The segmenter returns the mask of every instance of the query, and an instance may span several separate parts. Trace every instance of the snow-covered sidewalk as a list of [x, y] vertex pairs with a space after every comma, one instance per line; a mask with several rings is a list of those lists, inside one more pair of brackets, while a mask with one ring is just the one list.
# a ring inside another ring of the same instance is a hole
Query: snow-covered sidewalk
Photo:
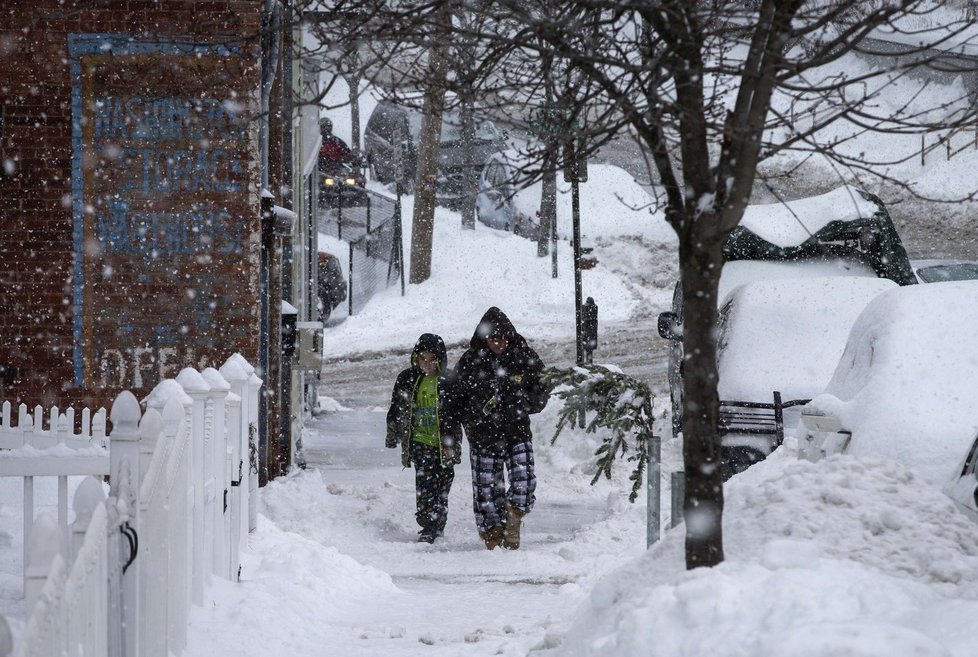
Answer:
[[[193, 611], [188, 657], [223, 654], [296, 657], [330, 655], [546, 655], [554, 657], [712, 656], [791, 657], [971, 657], [975, 655], [972, 619], [978, 615], [978, 529], [937, 490], [897, 463], [843, 456], [812, 464], [783, 449], [727, 484], [724, 521], [726, 560], [720, 567], [686, 572], [683, 562], [683, 528], [668, 532], [655, 548], [645, 551], [645, 505], [627, 503], [623, 471], [611, 482], [587, 485], [592, 438], [572, 432], [551, 447], [544, 430], [537, 433], [539, 496], [519, 552], [484, 551], [470, 517], [469, 469], [459, 465], [445, 538], [432, 545], [415, 543], [412, 473], [399, 467], [396, 451], [383, 449], [382, 410], [340, 411], [314, 421], [306, 437], [311, 469], [274, 482], [263, 490], [264, 513], [245, 560], [241, 584], [217, 582], [209, 589], [206, 605]], [[677, 444], [668, 440], [663, 448], [666, 473], [678, 466]], [[554, 419], [550, 406], [534, 423], [539, 430]]]
[[536, 507], [526, 519], [522, 549], [486, 551], [477, 534], [471, 511], [470, 470], [466, 459], [457, 467], [445, 537], [430, 545], [415, 542], [413, 470], [402, 470], [397, 451], [383, 448], [385, 413], [377, 409], [333, 413], [313, 421], [305, 435], [308, 470], [274, 482], [262, 490], [263, 513], [257, 533], [252, 534], [239, 585], [219, 582], [209, 589], [207, 605], [193, 612], [188, 657], [224, 654], [231, 647], [241, 656], [402, 655], [520, 655], [552, 644], [601, 574], [644, 553], [644, 505], [628, 503], [624, 485], [604, 483], [592, 488], [579, 464], [593, 450], [590, 444], [548, 446], [549, 435], [536, 439], [539, 483]]

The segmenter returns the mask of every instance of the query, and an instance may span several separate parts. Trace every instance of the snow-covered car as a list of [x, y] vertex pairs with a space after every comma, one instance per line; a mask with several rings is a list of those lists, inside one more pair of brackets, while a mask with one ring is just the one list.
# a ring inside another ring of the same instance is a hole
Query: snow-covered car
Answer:
[[762, 280], [740, 285], [731, 290], [720, 310], [717, 338], [718, 394], [722, 401], [720, 415], [724, 478], [728, 478], [769, 455], [784, 440], [784, 426], [795, 426], [802, 405], [824, 389], [844, 349], [850, 328], [865, 305], [879, 293], [897, 286], [890, 280], [873, 277], [828, 276], [822, 277]]
[[475, 204], [476, 217], [479, 222], [491, 228], [508, 231], [531, 239], [537, 237], [538, 225], [521, 208], [517, 207], [516, 198], [518, 190], [517, 181], [522, 160], [512, 151], [500, 151], [489, 156], [482, 169], [479, 179], [479, 190]]
[[960, 281], [931, 285], [910, 286], [886, 291], [870, 302], [854, 324], [842, 356], [827, 387], [803, 409], [802, 424], [797, 434], [802, 453], [812, 459], [838, 452], [864, 456], [882, 456], [902, 463], [928, 482], [943, 489], [962, 507], [978, 513], [975, 501], [975, 442], [978, 437], [978, 388], [974, 381], [978, 363], [978, 281]]
[[911, 264], [918, 282], [927, 283], [967, 280], [978, 280], [978, 261], [954, 259], [926, 259], [924, 260], [912, 260]]
[[[823, 195], [782, 204], [748, 206], [743, 220], [724, 245], [725, 264], [721, 276], [717, 307], [724, 310], [732, 292], [742, 285], [768, 280], [795, 281], [777, 287], [784, 300], [774, 299], [772, 303], [785, 305], [783, 314], [804, 313], [804, 307], [793, 309], [786, 306], [807, 303], [804, 296], [813, 294], [807, 281], [823, 277], [889, 279], [893, 284], [906, 285], [917, 282], [900, 239], [880, 199], [848, 185]], [[753, 380], [751, 395], [745, 396], [737, 389], [721, 388], [721, 412], [741, 415], [743, 421], [735, 423], [737, 432], [749, 433], [751, 411], [766, 431], [782, 411], [775, 408], [774, 391], [782, 392], [782, 401], [792, 401], [785, 394], [794, 375], [788, 362], [782, 367], [765, 369], [762, 377], [749, 357], [735, 368], [727, 365], [720, 381]], [[659, 334], [672, 342], [668, 369], [674, 435], [681, 431], [683, 397], [682, 290], [677, 282], [672, 310], [659, 315]], [[770, 450], [744, 448], [742, 439], [730, 432], [729, 422], [719, 428], [727, 446], [723, 455], [726, 474], [738, 471], [768, 454]], [[758, 340], [758, 353], [784, 333], [785, 320], [769, 309], [760, 313], [751, 321]], [[834, 303], [850, 323], [859, 311], [845, 295], [834, 299], [830, 295], [817, 302], [831, 312]], [[806, 350], [818, 351], [816, 334], [809, 344], [796, 344], [797, 358], [804, 362]], [[865, 304], [871, 297], [853, 291], [856, 302]], [[815, 381], [802, 398], [819, 391]], [[826, 344], [837, 344], [841, 354], [837, 333]], [[853, 290], [862, 289], [859, 284], [851, 284]], [[751, 405], [764, 405], [751, 410]]]

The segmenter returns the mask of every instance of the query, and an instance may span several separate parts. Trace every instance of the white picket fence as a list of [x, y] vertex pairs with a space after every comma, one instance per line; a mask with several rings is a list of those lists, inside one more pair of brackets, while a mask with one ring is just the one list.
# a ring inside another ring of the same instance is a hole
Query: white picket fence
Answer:
[[[113, 430], [107, 436], [105, 411], [82, 410], [81, 434], [73, 434], [74, 412], [51, 408], [47, 429], [43, 428], [44, 411], [38, 406], [31, 415], [23, 405], [14, 426], [9, 403], [4, 403], [0, 425], [0, 476], [18, 476], [24, 479], [24, 594], [28, 620], [19, 641], [13, 646], [6, 621], [0, 616], [0, 657], [167, 657], [181, 654], [186, 645], [190, 604], [202, 604], [205, 589], [212, 575], [237, 580], [242, 542], [257, 518], [257, 472], [253, 467], [261, 381], [244, 358], [236, 353], [218, 370], [183, 369], [176, 379], [163, 380], [144, 401], [146, 412], [128, 390], [117, 396], [109, 416]], [[34, 477], [58, 477], [58, 521], [45, 514], [34, 519]], [[73, 499], [74, 521], [68, 526], [68, 476], [89, 475], [77, 488]], [[109, 495], [105, 495], [102, 478], [109, 475]]]

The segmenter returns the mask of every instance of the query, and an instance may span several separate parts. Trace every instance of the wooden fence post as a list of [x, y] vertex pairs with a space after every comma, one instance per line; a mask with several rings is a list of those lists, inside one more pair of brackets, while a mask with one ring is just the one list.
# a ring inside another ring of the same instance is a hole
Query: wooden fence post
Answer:
[[171, 447], [166, 484], [165, 507], [167, 511], [167, 525], [164, 536], [169, 545], [168, 549], [167, 580], [164, 584], [167, 595], [166, 632], [166, 649], [175, 654], [180, 654], [186, 645], [187, 637], [186, 620], [188, 616], [191, 597], [191, 565], [192, 549], [190, 513], [191, 500], [189, 493], [191, 481], [189, 469], [190, 432], [188, 408], [180, 397], [174, 396], [167, 401], [162, 413], [164, 426], [164, 439]]
[[210, 571], [223, 577], [227, 571], [228, 550], [226, 548], [229, 538], [225, 530], [224, 520], [229, 482], [226, 475], [227, 447], [227, 400], [231, 389], [229, 384], [217, 369], [207, 367], [201, 375], [210, 387], [209, 400], [211, 408], [210, 445], [207, 457], [207, 478], [208, 494], [213, 500], [210, 507], [211, 513], [208, 523], [210, 529], [209, 544], [206, 548], [209, 562], [206, 566]]
[[[139, 577], [140, 563], [135, 550], [141, 528], [138, 517], [139, 505], [139, 490], [141, 481], [139, 431], [141, 412], [137, 398], [129, 390], [121, 392], [113, 403], [110, 413], [112, 431], [109, 437], [110, 453], [110, 497], [114, 499], [114, 506], [119, 511], [118, 526], [113, 522], [109, 539], [113, 547], [109, 554], [116, 554], [122, 563], [109, 562], [110, 583], [109, 596], [109, 645], [115, 655], [134, 655], [138, 645], [139, 593]], [[122, 566], [134, 559], [124, 574]]]
[[203, 592], [209, 572], [209, 564], [205, 570], [205, 521], [206, 511], [205, 488], [205, 457], [207, 449], [205, 430], [205, 409], [210, 387], [197, 370], [189, 367], [183, 369], [178, 375], [176, 380], [193, 400], [190, 430], [190, 469], [193, 492], [192, 529], [193, 556], [191, 565], [192, 573], [192, 601], [199, 606], [203, 606]]
[[230, 392], [227, 400], [229, 416], [228, 418], [229, 440], [231, 452], [228, 527], [230, 542], [228, 548], [228, 565], [227, 577], [233, 581], [237, 580], [241, 537], [247, 533], [247, 506], [243, 504], [243, 497], [246, 493], [250, 468], [248, 458], [246, 441], [248, 436], [244, 397], [247, 392], [247, 382], [250, 376], [238, 362], [229, 359], [220, 369], [220, 373], [230, 385]]

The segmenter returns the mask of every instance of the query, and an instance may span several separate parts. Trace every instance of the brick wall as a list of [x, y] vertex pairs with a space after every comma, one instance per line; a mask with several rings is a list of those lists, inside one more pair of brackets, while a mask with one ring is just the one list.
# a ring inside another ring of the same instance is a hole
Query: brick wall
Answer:
[[123, 387], [143, 395], [163, 376], [174, 376], [182, 366], [219, 364], [236, 350], [257, 365], [259, 332], [257, 138], [254, 102], [259, 85], [260, 2], [181, 0], [8, 0], [0, 6], [0, 167], [0, 364], [17, 372], [2, 379], [2, 395], [11, 401], [42, 405], [76, 403], [104, 405]]

